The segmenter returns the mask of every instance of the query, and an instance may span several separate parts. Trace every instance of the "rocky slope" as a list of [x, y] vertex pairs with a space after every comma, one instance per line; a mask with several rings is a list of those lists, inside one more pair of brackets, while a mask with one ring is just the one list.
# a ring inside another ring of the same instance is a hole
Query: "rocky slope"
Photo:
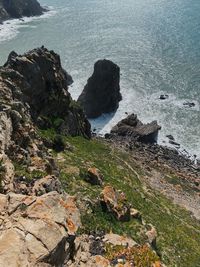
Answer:
[[42, 15], [42, 14], [45, 10], [45, 9], [41, 7], [37, 0], [0, 0], [0, 23], [1, 23], [5, 20], [13, 18], [21, 18], [25, 16], [29, 17], [32, 16], [37, 16]]
[[[73, 267], [114, 266], [159, 267], [163, 266], [198, 267], [200, 258], [199, 195], [200, 176], [198, 168], [193, 168], [192, 163], [178, 155], [175, 151], [165, 149], [154, 144], [141, 143], [133, 134], [123, 136], [116, 134], [111, 134], [108, 139], [98, 138], [91, 138], [90, 125], [82, 110], [76, 102], [72, 100], [67, 88], [73, 78], [62, 68], [59, 55], [42, 47], [21, 55], [12, 52], [4, 66], [0, 68], [0, 218], [0, 266], [43, 267]], [[128, 128], [134, 132], [135, 128], [129, 123]]]

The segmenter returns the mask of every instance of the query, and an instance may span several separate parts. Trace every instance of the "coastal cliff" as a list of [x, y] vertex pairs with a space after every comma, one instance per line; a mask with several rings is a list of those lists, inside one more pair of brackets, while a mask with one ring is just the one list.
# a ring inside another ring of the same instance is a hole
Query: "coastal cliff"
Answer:
[[0, 266], [72, 267], [108, 267], [112, 266], [161, 267], [165, 266], [198, 267], [200, 255], [199, 221], [200, 217], [200, 175], [198, 166], [194, 166], [193, 162], [179, 155], [176, 150], [162, 147], [153, 142], [145, 142], [159, 133], [160, 126], [155, 123], [145, 125], [140, 122], [134, 114], [118, 123], [110, 134], [103, 138], [91, 136], [90, 124], [78, 103], [71, 98], [68, 87], [73, 81], [72, 77], [62, 68], [59, 55], [41, 46], [20, 56], [15, 51], [11, 52], [6, 63], [0, 69], [0, 252]]
[[21, 18], [26, 16], [28, 17], [33, 16], [37, 16], [42, 15], [45, 10], [43, 7], [41, 7], [37, 0], [0, 0], [0, 23], [1, 23], [5, 20], [13, 18]]

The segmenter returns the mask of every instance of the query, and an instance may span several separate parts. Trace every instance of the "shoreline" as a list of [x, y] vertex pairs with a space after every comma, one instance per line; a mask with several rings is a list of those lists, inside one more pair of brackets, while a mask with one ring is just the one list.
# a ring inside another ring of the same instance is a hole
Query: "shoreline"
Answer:
[[2, 22], [2, 24], [0, 24], [0, 44], [15, 38], [20, 32], [19, 31], [20, 28], [22, 27], [22, 28], [29, 23], [36, 20], [43, 19], [53, 16], [57, 13], [56, 12], [52, 7], [48, 6], [48, 10], [45, 11], [42, 15], [34, 16], [27, 17], [27, 16], [20, 18], [10, 18]]

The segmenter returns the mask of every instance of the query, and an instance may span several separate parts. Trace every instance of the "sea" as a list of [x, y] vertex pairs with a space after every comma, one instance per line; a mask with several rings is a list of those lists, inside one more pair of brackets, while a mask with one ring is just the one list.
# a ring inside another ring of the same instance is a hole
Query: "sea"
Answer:
[[[0, 66], [6, 61], [9, 52], [13, 50], [20, 54], [31, 49], [42, 45], [60, 54], [63, 67], [72, 75], [74, 82], [69, 89], [73, 98], [77, 99], [92, 73], [94, 64], [99, 59], [109, 59], [119, 65], [121, 70], [121, 78], [120, 85], [123, 98], [116, 113], [102, 115], [100, 118], [90, 121], [98, 134], [102, 135], [109, 131], [118, 121], [127, 116], [126, 114], [136, 113], [139, 119], [146, 123], [156, 119], [162, 128], [159, 134], [158, 143], [167, 146], [171, 146], [166, 135], [172, 135], [180, 145], [179, 152], [193, 158], [195, 154], [200, 159], [200, 0], [194, 0], [56, 0], [39, 0], [42, 5], [48, 7], [49, 11], [40, 17], [28, 18], [6, 21], [0, 28]], [[160, 100], [160, 95], [169, 95], [166, 100]], [[194, 103], [191, 108], [184, 104], [188, 102]]]

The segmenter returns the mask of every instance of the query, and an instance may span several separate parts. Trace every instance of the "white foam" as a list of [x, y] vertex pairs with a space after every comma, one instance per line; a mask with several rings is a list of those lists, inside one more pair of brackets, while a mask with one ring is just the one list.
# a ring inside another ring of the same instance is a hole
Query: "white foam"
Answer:
[[14, 19], [5, 21], [1, 26], [0, 24], [0, 43], [7, 41], [16, 37], [20, 30], [20, 28], [31, 27], [29, 28], [34, 28], [37, 26], [33, 25], [29, 25], [29, 23], [35, 20], [40, 20], [48, 18], [53, 16], [58, 12], [54, 10], [53, 11], [52, 7], [48, 7], [49, 11], [45, 12], [44, 14], [40, 16], [28, 17], [24, 17], [21, 19]]

